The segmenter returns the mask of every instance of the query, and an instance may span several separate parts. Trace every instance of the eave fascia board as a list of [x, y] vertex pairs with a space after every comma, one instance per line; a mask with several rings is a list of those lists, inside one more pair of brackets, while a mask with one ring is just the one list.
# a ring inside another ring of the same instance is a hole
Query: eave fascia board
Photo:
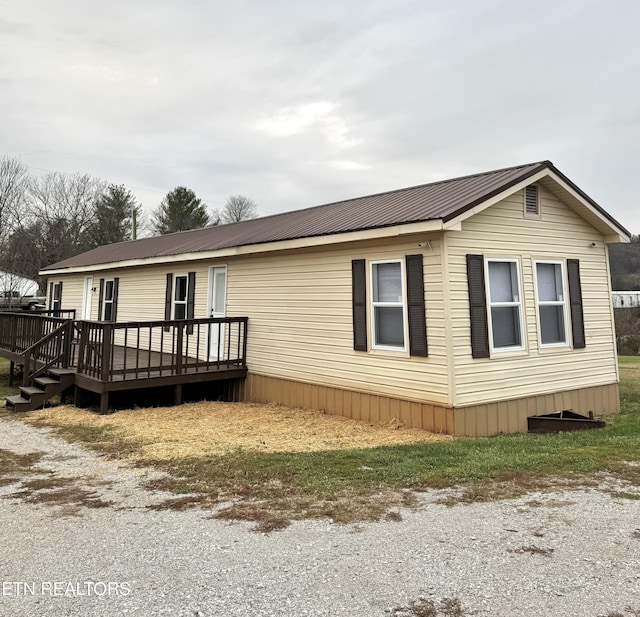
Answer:
[[42, 270], [38, 273], [42, 276], [94, 272], [144, 266], [228, 258], [230, 257], [306, 248], [312, 248], [352, 242], [399, 237], [423, 233], [432, 233], [442, 231], [444, 227], [441, 219], [432, 220], [351, 232], [286, 240], [241, 246], [208, 251], [201, 251], [171, 255], [144, 258], [100, 264], [47, 270]]

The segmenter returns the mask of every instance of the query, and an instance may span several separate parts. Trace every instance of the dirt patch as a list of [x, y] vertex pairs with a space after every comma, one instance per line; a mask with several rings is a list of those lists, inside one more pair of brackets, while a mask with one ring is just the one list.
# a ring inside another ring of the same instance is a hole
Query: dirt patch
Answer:
[[225, 454], [240, 448], [263, 452], [307, 452], [327, 450], [339, 450], [453, 439], [449, 436], [404, 427], [398, 422], [376, 425], [310, 410], [289, 408], [273, 404], [266, 405], [241, 403], [200, 402], [171, 407], [145, 408], [125, 410], [106, 416], [71, 406], [59, 406], [31, 412], [23, 418], [28, 422], [56, 425], [83, 425], [91, 427], [113, 427], [138, 446], [133, 452], [127, 453], [130, 458], [164, 460], [209, 454]]

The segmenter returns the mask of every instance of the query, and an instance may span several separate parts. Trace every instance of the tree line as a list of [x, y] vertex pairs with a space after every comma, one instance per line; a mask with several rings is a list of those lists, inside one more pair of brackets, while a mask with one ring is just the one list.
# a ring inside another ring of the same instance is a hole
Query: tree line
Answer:
[[125, 187], [85, 174], [66, 174], [54, 172], [39, 176], [30, 174], [28, 169], [18, 158], [0, 157], [0, 270], [34, 279], [42, 284], [38, 272], [41, 268], [99, 246], [151, 235], [160, 235], [257, 218], [257, 205], [250, 199], [241, 195], [230, 196], [221, 211], [209, 211], [206, 205], [191, 189], [179, 186], [170, 191], [150, 215], [146, 214], [131, 191]]
[[628, 291], [636, 291], [640, 290], [640, 235], [633, 235], [629, 244], [617, 244], [609, 246], [609, 253], [612, 284], [613, 290]]

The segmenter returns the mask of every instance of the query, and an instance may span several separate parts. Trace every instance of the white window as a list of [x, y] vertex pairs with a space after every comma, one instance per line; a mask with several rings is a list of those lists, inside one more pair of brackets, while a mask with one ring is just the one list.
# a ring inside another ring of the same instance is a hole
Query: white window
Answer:
[[172, 315], [172, 319], [178, 320], [187, 318], [188, 275], [174, 275], [174, 286]]
[[405, 350], [405, 299], [403, 268], [403, 263], [400, 259], [396, 261], [371, 262], [371, 299], [372, 331], [373, 348], [382, 349]]
[[105, 280], [104, 285], [103, 311], [102, 321], [113, 321], [114, 309], [114, 280]]
[[53, 296], [51, 306], [52, 311], [60, 311], [62, 307], [61, 302], [62, 286], [62, 282], [53, 284]]
[[563, 262], [535, 262], [539, 333], [541, 346], [559, 346], [566, 345], [568, 340], [567, 331], [566, 306], [566, 296], [564, 288]]
[[488, 259], [487, 264], [488, 295], [489, 311], [489, 321], [491, 333], [491, 346], [493, 350], [498, 351], [520, 350], [524, 349], [523, 336], [523, 315], [519, 275], [519, 266], [517, 260], [506, 260]]

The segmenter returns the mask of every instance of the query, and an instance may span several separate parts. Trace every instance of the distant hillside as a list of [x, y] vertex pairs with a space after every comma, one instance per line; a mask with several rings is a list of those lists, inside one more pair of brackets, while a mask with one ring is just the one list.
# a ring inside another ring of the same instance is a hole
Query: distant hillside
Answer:
[[634, 235], [630, 244], [617, 244], [609, 246], [610, 264], [613, 290], [640, 290], [640, 236]]

